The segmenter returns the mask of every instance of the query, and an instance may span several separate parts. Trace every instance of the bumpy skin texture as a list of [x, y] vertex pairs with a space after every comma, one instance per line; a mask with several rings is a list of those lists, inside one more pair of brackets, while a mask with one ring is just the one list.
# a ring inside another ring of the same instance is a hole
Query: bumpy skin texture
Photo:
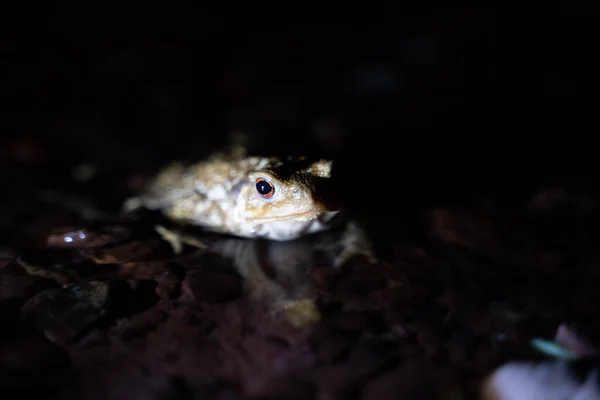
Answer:
[[[330, 182], [331, 162], [326, 160], [310, 161], [303, 158], [248, 157], [242, 149], [226, 154], [215, 154], [205, 161], [186, 167], [179, 163], [173, 163], [161, 172], [143, 195], [128, 200], [125, 206], [127, 210], [143, 207], [162, 211], [166, 216], [173, 220], [203, 227], [208, 230], [243, 237], [255, 238], [259, 237], [274, 240], [291, 240], [307, 234], [327, 229], [339, 211], [327, 205], [322, 196]], [[256, 188], [259, 183], [263, 186], [263, 194]]]

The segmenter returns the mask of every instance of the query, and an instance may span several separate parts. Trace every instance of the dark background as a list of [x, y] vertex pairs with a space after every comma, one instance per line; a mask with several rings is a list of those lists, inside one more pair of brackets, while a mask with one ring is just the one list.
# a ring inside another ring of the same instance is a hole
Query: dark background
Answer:
[[[539, 184], [557, 177], [595, 192], [594, 109], [595, 48], [593, 10], [546, 10], [542, 13], [487, 9], [437, 9], [395, 13], [392, 18], [351, 23], [342, 18], [318, 23], [241, 21], [205, 17], [196, 19], [193, 12], [181, 12], [179, 19], [153, 23], [141, 30], [133, 21], [128, 34], [117, 29], [93, 30], [69, 29], [57, 22], [47, 31], [8, 36], [0, 42], [3, 64], [1, 160], [4, 191], [21, 198], [33, 196], [42, 188], [60, 188], [94, 200], [99, 206], [113, 211], [140, 186], [132, 183], [136, 174], [148, 175], [171, 159], [197, 160], [230, 141], [240, 131], [252, 152], [283, 154], [298, 153], [335, 158], [335, 180], [346, 203], [358, 213], [379, 214], [379, 220], [395, 224], [422, 207], [441, 202], [473, 202], [473, 194], [492, 193], [507, 207], [519, 207], [523, 198]], [[94, 177], [79, 187], [70, 177], [74, 168], [83, 163], [94, 166]]]

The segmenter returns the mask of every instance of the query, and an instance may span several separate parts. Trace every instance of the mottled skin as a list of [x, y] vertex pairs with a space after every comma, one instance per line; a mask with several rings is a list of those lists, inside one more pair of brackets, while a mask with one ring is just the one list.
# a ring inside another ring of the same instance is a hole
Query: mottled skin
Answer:
[[[161, 172], [143, 195], [126, 201], [126, 209], [130, 210], [141, 207], [161, 210], [171, 220], [200, 226], [208, 230], [242, 237], [253, 238], [259, 237], [274, 240], [291, 240], [307, 234], [327, 229], [339, 210], [330, 205], [323, 196], [330, 181], [331, 161], [321, 160], [312, 162], [303, 158], [249, 157], [239, 148], [227, 154], [219, 153], [202, 162], [186, 167], [179, 163], [173, 163]], [[260, 193], [257, 183], [262, 183], [263, 191], [269, 193]]]

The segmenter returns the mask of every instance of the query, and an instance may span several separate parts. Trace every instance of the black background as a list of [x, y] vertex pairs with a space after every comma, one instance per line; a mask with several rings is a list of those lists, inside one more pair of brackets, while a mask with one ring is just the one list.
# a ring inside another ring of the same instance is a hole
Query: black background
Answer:
[[[346, 202], [358, 212], [378, 213], [388, 220], [432, 203], [469, 201], [473, 193], [495, 193], [507, 207], [518, 207], [523, 197], [541, 183], [562, 176], [565, 182], [584, 181], [586, 190], [595, 191], [595, 95], [594, 14], [591, 10], [552, 10], [438, 9], [375, 15], [355, 22], [342, 17], [313, 23], [294, 22], [292, 12], [263, 20], [208, 17], [199, 11], [171, 10], [165, 19], [139, 17], [114, 26], [107, 22], [103, 28], [84, 29], [89, 20], [76, 18], [76, 29], [49, 18], [45, 28], [8, 35], [1, 43], [5, 70], [2, 94], [4, 157], [4, 180], [14, 189], [17, 169], [20, 181], [42, 177], [48, 186], [61, 185], [74, 189], [65, 179], [71, 169], [83, 162], [101, 165], [97, 188], [118, 185], [120, 178], [135, 171], [152, 171], [174, 158], [196, 160], [227, 143], [232, 131], [242, 131], [252, 138], [251, 149], [263, 153], [300, 153], [335, 158], [335, 180]], [[10, 143], [31, 140], [46, 152], [45, 162], [22, 162]], [[118, 192], [91, 194], [113, 208], [129, 192]], [[332, 126], [335, 142], [328, 146], [317, 127]], [[379, 86], [365, 82], [383, 79]]]

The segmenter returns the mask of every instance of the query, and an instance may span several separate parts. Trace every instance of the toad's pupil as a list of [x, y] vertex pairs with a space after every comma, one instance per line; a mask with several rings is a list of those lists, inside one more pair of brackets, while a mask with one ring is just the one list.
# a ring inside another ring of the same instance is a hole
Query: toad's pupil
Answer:
[[273, 189], [271, 185], [266, 181], [264, 180], [262, 180], [256, 183], [256, 185], [257, 190], [260, 194], [264, 195], [268, 195]]

